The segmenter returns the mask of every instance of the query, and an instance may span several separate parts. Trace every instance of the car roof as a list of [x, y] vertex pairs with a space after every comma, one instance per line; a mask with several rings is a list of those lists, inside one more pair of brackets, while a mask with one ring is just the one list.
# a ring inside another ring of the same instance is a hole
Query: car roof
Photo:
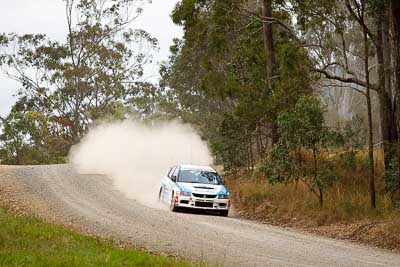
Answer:
[[198, 170], [203, 171], [216, 172], [212, 167], [203, 165], [192, 165], [186, 164], [182, 164], [178, 166], [180, 166], [180, 169], [185, 170]]

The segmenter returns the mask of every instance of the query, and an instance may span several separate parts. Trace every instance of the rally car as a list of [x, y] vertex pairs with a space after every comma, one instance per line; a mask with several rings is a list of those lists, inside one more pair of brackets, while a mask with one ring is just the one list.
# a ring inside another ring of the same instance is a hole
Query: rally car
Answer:
[[212, 168], [208, 166], [184, 165], [178, 165], [170, 168], [162, 180], [159, 192], [159, 199], [161, 202], [168, 203], [172, 211], [176, 211], [181, 208], [186, 208], [212, 210], [217, 211], [222, 216], [228, 216], [230, 205], [229, 194], [222, 180], [216, 171]]

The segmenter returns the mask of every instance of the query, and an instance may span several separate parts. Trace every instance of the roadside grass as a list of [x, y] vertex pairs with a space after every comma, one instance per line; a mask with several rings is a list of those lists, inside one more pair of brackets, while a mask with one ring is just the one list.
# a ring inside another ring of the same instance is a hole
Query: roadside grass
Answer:
[[61, 226], [45, 223], [38, 219], [25, 216], [18, 216], [10, 213], [0, 208], [0, 266], [192, 266], [188, 263], [172, 258], [167, 257], [150, 255], [139, 250], [124, 248], [120, 248], [109, 241], [100, 240], [66, 230]]
[[368, 191], [354, 191], [349, 188], [344, 189], [342, 185], [337, 185], [326, 191], [324, 207], [321, 209], [315, 196], [309, 192], [308, 188], [300, 182], [286, 185], [282, 184], [271, 185], [261, 177], [254, 177], [256, 178], [228, 179], [227, 183], [232, 195], [233, 203], [237, 209], [243, 212], [251, 213], [260, 219], [268, 219], [272, 222], [287, 224], [296, 224], [296, 222], [303, 224], [308, 223], [308, 226], [315, 226], [328, 225], [334, 223], [350, 223], [365, 219], [389, 219], [399, 214], [391, 207], [389, 198], [380, 194], [377, 200], [378, 204], [378, 208], [374, 211], [369, 208], [369, 204]]
[[356, 240], [382, 247], [400, 250], [400, 210], [392, 207], [390, 199], [384, 192], [382, 177], [382, 160], [379, 155], [376, 163], [377, 175], [377, 210], [371, 210], [369, 199], [369, 181], [365, 155], [361, 154], [357, 160], [355, 166], [345, 167], [341, 166], [337, 169], [342, 178], [333, 186], [325, 191], [324, 207], [320, 209], [318, 200], [302, 182], [283, 184], [270, 184], [265, 177], [256, 171], [252, 173], [247, 172], [227, 175], [225, 179], [228, 186], [233, 204], [240, 216], [276, 225], [290, 226], [303, 229], [311, 229], [317, 233], [338, 238]]

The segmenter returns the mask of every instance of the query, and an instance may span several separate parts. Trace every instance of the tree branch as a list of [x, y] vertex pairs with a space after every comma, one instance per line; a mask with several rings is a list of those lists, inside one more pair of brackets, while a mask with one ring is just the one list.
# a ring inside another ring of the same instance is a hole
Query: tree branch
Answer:
[[[366, 82], [362, 80], [352, 77], [347, 77], [347, 78], [336, 75], [331, 73], [324, 68], [322, 69], [315, 68], [312, 70], [318, 73], [323, 74], [325, 78], [339, 81], [345, 83], [355, 84], [364, 87], [366, 87]], [[371, 86], [371, 90], [372, 89], [376, 91], [379, 89], [375, 87], [377, 86]]]
[[364, 19], [362, 14], [365, 12], [360, 11], [360, 7], [361, 8], [357, 3], [356, 1], [352, 1], [355, 3], [357, 10], [357, 15], [356, 13], [353, 9], [349, 0], [346, 0], [346, 6], [350, 14], [359, 24], [362, 28], [364, 28], [368, 36], [376, 47], [377, 47], [375, 34], [373, 34], [365, 23]]

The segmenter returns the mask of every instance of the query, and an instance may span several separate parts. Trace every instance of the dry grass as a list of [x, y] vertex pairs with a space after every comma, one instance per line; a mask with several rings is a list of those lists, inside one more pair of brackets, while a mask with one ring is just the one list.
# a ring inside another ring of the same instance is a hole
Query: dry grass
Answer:
[[355, 167], [338, 167], [337, 171], [342, 178], [333, 186], [326, 190], [324, 207], [320, 209], [318, 200], [303, 183], [278, 184], [272, 185], [260, 174], [256, 172], [252, 174], [248, 173], [237, 174], [226, 177], [227, 184], [232, 194], [233, 205], [241, 216], [277, 225], [293, 226], [333, 237], [356, 240], [388, 248], [400, 249], [400, 211], [393, 209], [389, 199], [384, 193], [381, 176], [383, 168], [382, 161], [382, 155], [378, 149], [376, 154], [377, 184], [377, 210], [371, 210], [369, 196], [369, 178], [366, 157], [366, 153], [362, 153], [357, 156]]

